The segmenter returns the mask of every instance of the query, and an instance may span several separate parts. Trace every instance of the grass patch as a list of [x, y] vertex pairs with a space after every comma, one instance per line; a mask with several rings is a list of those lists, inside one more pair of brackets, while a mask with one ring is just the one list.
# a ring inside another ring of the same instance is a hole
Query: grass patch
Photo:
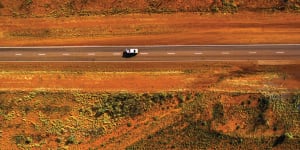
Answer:
[[17, 145], [24, 145], [27, 144], [25, 145], [31, 144], [33, 140], [32, 139], [30, 136], [19, 135], [15, 135], [13, 138], [13, 139]]

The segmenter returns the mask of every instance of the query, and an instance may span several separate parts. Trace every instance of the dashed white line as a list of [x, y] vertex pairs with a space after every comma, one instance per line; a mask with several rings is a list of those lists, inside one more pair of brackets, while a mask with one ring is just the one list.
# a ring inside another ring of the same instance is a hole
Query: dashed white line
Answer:
[[148, 55], [150, 53], [139, 53], [142, 55]]
[[113, 53], [113, 55], [121, 55], [121, 53]]
[[41, 56], [45, 56], [47, 54], [43, 53], [40, 53], [37, 55]]
[[90, 56], [94, 56], [96, 54], [94, 53], [89, 53], [86, 55]]
[[22, 56], [24, 54], [18, 53], [14, 54], [17, 56]]
[[229, 55], [231, 53], [227, 52], [222, 52], [221, 54], [225, 55]]
[[71, 54], [67, 53], [64, 53], [61, 55], [65, 56], [69, 56]]
[[275, 53], [277, 54], [282, 54], [286, 53], [282, 51], [278, 51], [278, 52]]
[[170, 52], [166, 54], [170, 55], [175, 55], [177, 53]]
[[247, 53], [251, 54], [256, 54], [258, 52], [253, 51], [251, 51]]
[[204, 53], [200, 52], [197, 52], [193, 54], [197, 55], [202, 55]]

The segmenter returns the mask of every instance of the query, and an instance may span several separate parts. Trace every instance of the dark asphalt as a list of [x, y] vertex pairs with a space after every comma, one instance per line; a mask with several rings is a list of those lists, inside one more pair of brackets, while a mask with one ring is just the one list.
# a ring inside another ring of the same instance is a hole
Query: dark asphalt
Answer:
[[[48, 61], [52, 62], [59, 61], [101, 61], [105, 62], [122, 61], [191, 61], [219, 61], [242, 60], [300, 60], [300, 44], [265, 44], [263, 45], [178, 45], [136, 46], [82, 46], [78, 47], [74, 46], [64, 47], [65, 46], [43, 47], [0, 47], [0, 61], [5, 62], [14, 62], [18, 61], [23, 62], [30, 61], [28, 62], [37, 61]], [[122, 53], [125, 48], [138, 48], [140, 53], [136, 56], [131, 58], [123, 58]]]

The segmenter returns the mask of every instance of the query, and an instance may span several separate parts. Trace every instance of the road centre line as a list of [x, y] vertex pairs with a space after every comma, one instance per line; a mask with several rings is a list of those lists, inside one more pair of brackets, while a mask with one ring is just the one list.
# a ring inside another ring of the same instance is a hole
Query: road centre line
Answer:
[[89, 53], [86, 55], [90, 56], [94, 56], [96, 54], [94, 53]]
[[121, 55], [121, 53], [111, 53], [114, 55]]
[[220, 54], [227, 55], [231, 53], [228, 52], [223, 52]]
[[64, 53], [61, 55], [65, 56], [69, 56], [71, 54], [67, 53]]
[[169, 55], [175, 55], [177, 53], [171, 52], [166, 53]]
[[193, 54], [197, 55], [202, 55], [204, 53], [200, 52], [197, 52]]
[[40, 53], [37, 55], [41, 56], [45, 56], [47, 54], [43, 53]]
[[284, 54], [286, 52], [280, 51], [278, 51], [274, 53], [278, 54]]
[[18, 53], [14, 54], [17, 56], [22, 56], [24, 54]]
[[251, 54], [256, 54], [258, 52], [253, 51], [251, 51], [247, 53]]

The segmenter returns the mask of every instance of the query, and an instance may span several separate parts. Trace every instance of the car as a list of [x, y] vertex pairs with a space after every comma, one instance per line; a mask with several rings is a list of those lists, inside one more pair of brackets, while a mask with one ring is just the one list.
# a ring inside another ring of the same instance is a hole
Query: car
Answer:
[[139, 53], [139, 50], [136, 48], [132, 48], [128, 49], [126, 48], [123, 52], [123, 57], [127, 58], [135, 56]]

